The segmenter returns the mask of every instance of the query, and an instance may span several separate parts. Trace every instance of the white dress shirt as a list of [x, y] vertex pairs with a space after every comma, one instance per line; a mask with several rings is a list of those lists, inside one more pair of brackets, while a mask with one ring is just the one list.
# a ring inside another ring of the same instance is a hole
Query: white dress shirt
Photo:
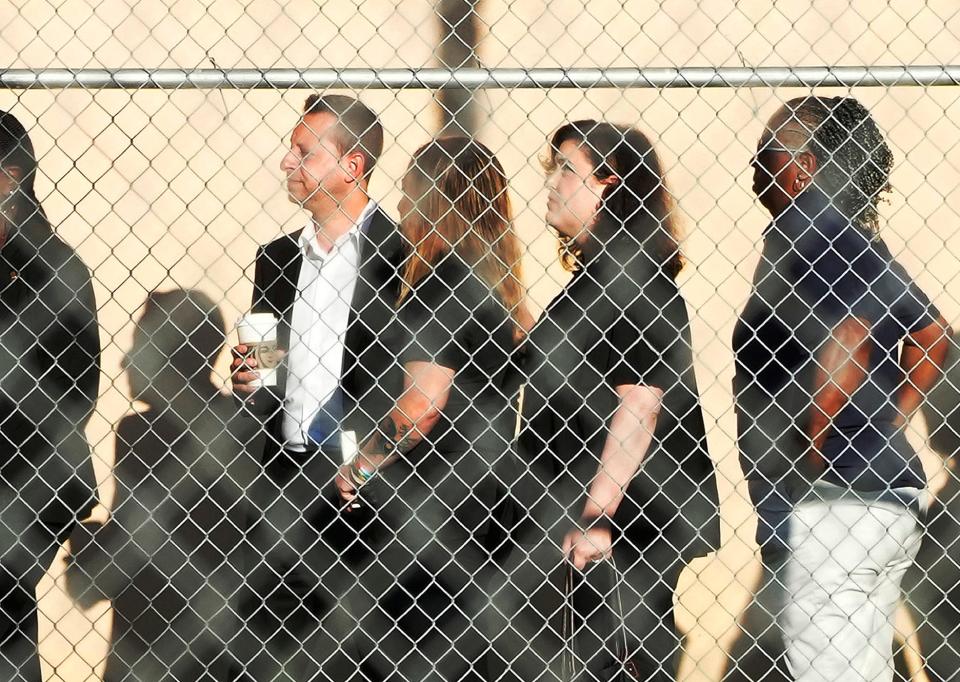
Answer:
[[378, 204], [370, 199], [352, 229], [335, 241], [330, 251], [326, 253], [319, 248], [313, 221], [304, 228], [299, 239], [302, 256], [302, 262], [292, 314], [290, 345], [286, 358], [287, 368], [286, 389], [283, 406], [282, 435], [285, 449], [304, 451], [309, 440], [307, 434], [310, 425], [322, 406], [331, 398], [341, 379], [345, 338], [350, 315], [352, 298], [359, 273], [361, 232], [366, 229]]

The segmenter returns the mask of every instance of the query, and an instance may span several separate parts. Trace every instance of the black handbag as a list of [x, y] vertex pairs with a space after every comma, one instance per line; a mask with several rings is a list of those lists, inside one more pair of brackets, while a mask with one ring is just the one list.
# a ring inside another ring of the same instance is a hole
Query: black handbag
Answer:
[[609, 565], [614, 580], [613, 595], [614, 627], [616, 631], [616, 649], [611, 661], [595, 672], [589, 673], [577, 652], [574, 622], [576, 614], [573, 601], [575, 570], [571, 563], [565, 572], [561, 633], [563, 641], [563, 649], [560, 662], [562, 679], [566, 682], [634, 682], [642, 679], [639, 666], [630, 657], [620, 587], [623, 577], [617, 569], [612, 556], [604, 561]]

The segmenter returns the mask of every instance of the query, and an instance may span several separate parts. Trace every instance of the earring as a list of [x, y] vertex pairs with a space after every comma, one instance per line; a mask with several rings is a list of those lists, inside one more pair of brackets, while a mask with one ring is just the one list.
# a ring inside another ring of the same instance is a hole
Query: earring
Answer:
[[793, 188], [796, 193], [800, 193], [804, 190], [808, 183], [807, 179], [797, 177], [794, 181]]

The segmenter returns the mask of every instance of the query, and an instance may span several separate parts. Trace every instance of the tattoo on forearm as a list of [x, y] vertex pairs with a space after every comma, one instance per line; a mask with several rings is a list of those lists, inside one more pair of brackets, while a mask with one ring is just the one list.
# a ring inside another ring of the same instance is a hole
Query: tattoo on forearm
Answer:
[[379, 424], [379, 434], [383, 442], [385, 447], [387, 447], [389, 443], [396, 441], [397, 437], [397, 426], [391, 417], [392, 416], [388, 416]]
[[361, 450], [365, 453], [381, 453], [387, 457], [396, 456], [401, 456], [411, 451], [421, 440], [421, 436], [412, 424], [398, 424], [394, 415], [390, 415], [379, 424], [377, 429], [366, 442]]
[[411, 425], [405, 425], [398, 428], [395, 440], [394, 449], [395, 453], [400, 455], [405, 454], [412, 450], [420, 440], [420, 434], [413, 430]]

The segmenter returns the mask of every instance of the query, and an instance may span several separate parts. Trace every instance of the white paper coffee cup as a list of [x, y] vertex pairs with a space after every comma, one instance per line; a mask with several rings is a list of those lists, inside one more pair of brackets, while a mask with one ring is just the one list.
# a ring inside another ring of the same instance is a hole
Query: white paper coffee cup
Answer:
[[250, 383], [255, 387], [265, 387], [276, 386], [277, 378], [276, 373], [280, 358], [277, 345], [277, 333], [278, 319], [271, 313], [248, 313], [239, 319], [237, 323], [237, 330], [239, 343], [248, 347], [248, 356], [256, 360], [259, 379]]

